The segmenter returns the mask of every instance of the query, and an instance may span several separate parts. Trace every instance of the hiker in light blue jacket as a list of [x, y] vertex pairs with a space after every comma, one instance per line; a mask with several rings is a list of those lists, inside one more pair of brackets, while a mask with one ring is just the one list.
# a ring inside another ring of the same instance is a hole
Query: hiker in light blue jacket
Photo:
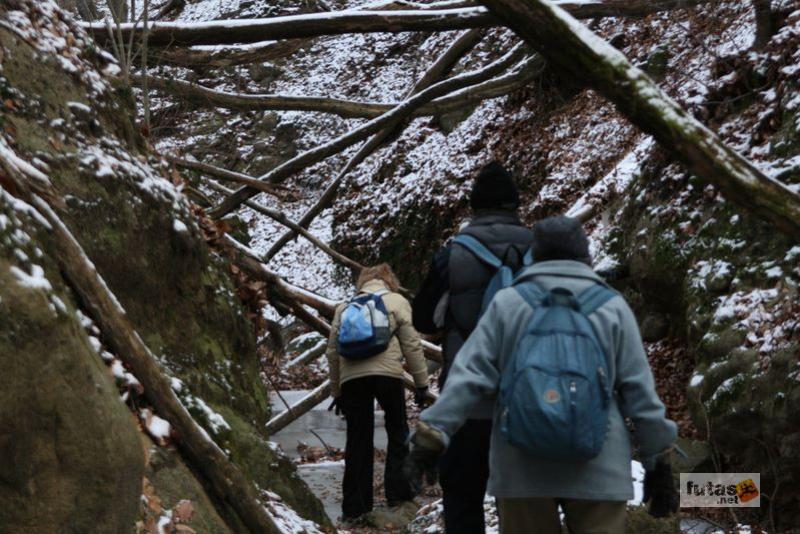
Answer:
[[[624, 299], [611, 293], [608, 300], [588, 316], [598, 342], [607, 358], [609, 401], [606, 405], [608, 424], [607, 435], [598, 447], [599, 453], [590, 460], [551, 459], [538, 457], [510, 443], [502, 431], [503, 417], [500, 401], [495, 403], [494, 422], [491, 445], [489, 493], [497, 498], [502, 533], [561, 533], [558, 506], [563, 508], [567, 525], [572, 533], [623, 533], [625, 525], [626, 501], [633, 498], [631, 470], [632, 446], [624, 419], [629, 418], [634, 425], [635, 443], [646, 470], [645, 491], [652, 515], [665, 515], [676, 510], [677, 501], [668, 454], [677, 436], [675, 423], [666, 418], [664, 405], [658, 397], [635, 317]], [[412, 442], [412, 454], [407, 458], [406, 469], [418, 487], [424, 474], [434, 466], [436, 458], [446, 449], [449, 439], [463, 424], [475, 404], [486, 398], [497, 398], [503, 374], [534, 313], [534, 309], [514, 287], [499, 291], [474, 331], [456, 357], [445, 387], [438, 401], [423, 413]], [[517, 280], [530, 280], [545, 292], [562, 287], [574, 295], [605, 282], [591, 269], [587, 237], [578, 220], [553, 216], [535, 225], [532, 249], [535, 263], [521, 272]], [[552, 390], [544, 391], [544, 402], [558, 404], [568, 392], [562, 389], [560, 394]], [[574, 381], [566, 389], [572, 391]]]

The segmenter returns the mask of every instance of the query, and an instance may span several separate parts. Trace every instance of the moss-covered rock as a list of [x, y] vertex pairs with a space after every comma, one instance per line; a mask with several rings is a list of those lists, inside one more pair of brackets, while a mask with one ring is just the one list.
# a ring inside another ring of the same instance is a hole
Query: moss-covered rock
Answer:
[[48, 254], [47, 230], [19, 210], [19, 206], [0, 189], [0, 359], [0, 483], [0, 524], [6, 532], [130, 532], [137, 516], [144, 457], [134, 417], [122, 402], [109, 372], [91, 345], [77, 317], [75, 307], [55, 264]]
[[645, 507], [629, 507], [627, 517], [626, 532], [630, 534], [676, 534], [680, 532], [680, 524], [678, 516], [674, 516], [667, 518], [654, 518], [648, 514]]
[[[270, 415], [267, 391], [261, 381], [253, 327], [236, 293], [225, 261], [214, 254], [207, 245], [184, 197], [161, 162], [147, 151], [133, 124], [134, 113], [126, 92], [112, 89], [99, 72], [113, 72], [116, 66], [82, 37], [83, 33], [50, 2], [11, 0], [0, 4], [0, 18], [6, 19], [7, 9], [17, 8], [11, 26], [18, 24], [34, 32], [25, 40], [9, 27], [0, 27], [0, 91], [8, 99], [2, 121], [5, 134], [17, 153], [46, 171], [65, 207], [60, 214], [127, 313], [135, 327], [175, 385], [183, 402], [204, 428], [258, 486], [276, 492], [303, 517], [329, 526], [318, 500], [267, 444], [264, 426]], [[99, 417], [84, 429], [98, 442], [132, 442], [139, 453], [136, 463], [121, 445], [119, 462], [128, 461], [126, 485], [138, 488], [131, 494], [105, 498], [106, 510], [98, 512], [78, 499], [85, 522], [109, 513], [131, 526], [130, 510], [137, 510], [141, 483], [141, 446], [138, 439]], [[101, 447], [97, 452], [75, 460], [73, 469], [95, 474], [99, 481], [114, 475], [98, 475], [104, 466], [116, 465]], [[179, 497], [178, 479], [183, 481], [187, 495], [203, 484], [180, 471], [182, 477], [170, 477], [170, 492]], [[52, 352], [46, 345], [59, 346], [58, 330], [41, 329], [42, 356]], [[130, 427], [130, 414], [112, 393], [108, 410], [119, 410]], [[77, 420], [63, 420], [65, 436], [82, 428]], [[74, 349], [65, 365], [78, 366], [79, 351]], [[9, 357], [24, 361], [26, 352], [14, 349]], [[52, 467], [42, 463], [42, 470], [61, 468], [55, 455]], [[215, 502], [227, 520], [225, 507]], [[156, 491], [160, 491], [158, 477], [154, 475]], [[8, 333], [3, 321], [0, 336]], [[103, 531], [119, 530], [113, 525]], [[97, 361], [98, 372], [105, 372]]]

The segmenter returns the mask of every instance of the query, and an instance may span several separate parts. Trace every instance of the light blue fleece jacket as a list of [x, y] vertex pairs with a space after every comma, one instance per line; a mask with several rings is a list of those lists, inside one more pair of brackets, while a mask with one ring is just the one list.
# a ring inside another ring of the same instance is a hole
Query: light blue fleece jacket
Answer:
[[[508, 443], [500, 432], [498, 406], [494, 410], [494, 428], [491, 440], [489, 493], [500, 498], [521, 498], [544, 497], [620, 501], [634, 498], [631, 471], [631, 442], [624, 418], [632, 420], [639, 451], [646, 464], [651, 463], [655, 455], [672, 445], [677, 437], [676, 424], [665, 417], [665, 409], [655, 390], [654, 381], [634, 315], [622, 297], [614, 297], [589, 317], [609, 360], [610, 376], [614, 385], [614, 395], [610, 409], [608, 434], [601, 454], [586, 462], [560, 461], [533, 457]], [[498, 292], [474, 331], [456, 357], [444, 389], [436, 403], [421, 414], [422, 420], [445, 433], [448, 439], [463, 425], [474, 406], [482, 400], [496, 398], [502, 372], [533, 313], [532, 309], [512, 287]], [[602, 280], [591, 268], [579, 262], [558, 260], [537, 263], [522, 272], [520, 276], [529, 277], [545, 290], [562, 286], [576, 294]]]

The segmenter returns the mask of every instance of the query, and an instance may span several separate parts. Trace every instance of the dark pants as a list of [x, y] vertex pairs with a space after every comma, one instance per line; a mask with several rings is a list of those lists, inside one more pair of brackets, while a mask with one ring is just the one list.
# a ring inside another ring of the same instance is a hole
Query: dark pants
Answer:
[[485, 530], [484, 509], [483, 505], [489, 476], [489, 455], [492, 421], [472, 419], [467, 421], [461, 429], [453, 435], [448, 448], [440, 461], [440, 481], [443, 493], [445, 532], [449, 534], [483, 534]]
[[387, 502], [409, 501], [413, 498], [409, 485], [402, 472], [403, 461], [408, 452], [406, 442], [408, 434], [405, 401], [404, 385], [400, 379], [381, 376], [368, 376], [347, 381], [341, 385], [341, 401], [347, 424], [342, 512], [345, 518], [354, 518], [372, 510], [373, 506], [374, 428], [374, 403], [376, 399], [384, 412], [388, 443], [384, 482]]

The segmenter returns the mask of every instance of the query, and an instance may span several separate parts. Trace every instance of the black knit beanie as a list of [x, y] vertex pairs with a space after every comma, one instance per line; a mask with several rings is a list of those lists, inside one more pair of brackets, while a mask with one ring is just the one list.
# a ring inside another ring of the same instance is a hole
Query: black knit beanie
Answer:
[[482, 168], [474, 182], [470, 197], [470, 206], [474, 211], [483, 210], [516, 210], [519, 206], [519, 193], [512, 176], [503, 166], [496, 162], [491, 162]]
[[534, 260], [535, 262], [554, 260], [572, 260], [579, 261], [591, 266], [591, 257], [589, 249], [589, 240], [579, 220], [574, 218], [563, 216], [553, 216], [541, 220], [533, 226], [533, 238], [531, 246]]

